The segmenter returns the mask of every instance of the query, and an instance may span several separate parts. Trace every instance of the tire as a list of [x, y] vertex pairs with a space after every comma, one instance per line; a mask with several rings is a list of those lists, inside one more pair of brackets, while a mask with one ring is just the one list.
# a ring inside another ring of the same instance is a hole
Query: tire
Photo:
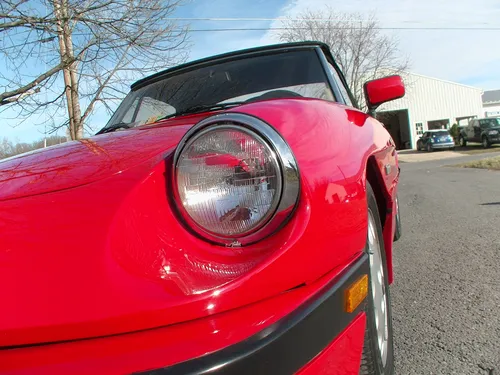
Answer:
[[459, 145], [462, 147], [466, 147], [467, 145], [467, 141], [462, 137], [464, 136], [460, 136], [459, 139]]
[[[368, 254], [370, 258], [370, 264], [369, 287], [367, 298], [365, 305], [366, 317], [366, 325], [365, 334], [360, 371], [360, 375], [392, 375], [394, 371], [394, 361], [393, 338], [392, 316], [391, 301], [389, 287], [387, 279], [384, 275], [387, 275], [387, 265], [380, 218], [375, 197], [371, 186], [367, 183], [368, 217], [368, 226], [369, 226], [365, 250]], [[385, 295], [385, 326], [385, 333], [382, 337], [382, 345], [379, 344], [379, 338], [375, 316], [381, 312], [382, 308], [376, 308], [374, 290], [376, 292], [382, 290], [382, 295]], [[372, 276], [377, 271], [381, 271], [382, 275], [382, 283], [378, 283], [376, 278]], [[384, 347], [385, 356], [383, 356], [380, 347]], [[378, 251], [375, 246], [370, 244], [378, 244]]]
[[395, 227], [394, 241], [398, 241], [401, 237], [402, 233], [402, 229], [400, 213], [399, 204], [399, 200], [397, 196], [396, 197], [396, 208], [395, 223], [396, 229]]
[[433, 150], [432, 145], [429, 143], [428, 143], [426, 148], [428, 152], [432, 152]]
[[482, 139], [482, 144], [483, 148], [489, 148], [491, 145], [487, 137], [485, 136], [483, 136]]
[[417, 142], [417, 151], [421, 151], [421, 142]]

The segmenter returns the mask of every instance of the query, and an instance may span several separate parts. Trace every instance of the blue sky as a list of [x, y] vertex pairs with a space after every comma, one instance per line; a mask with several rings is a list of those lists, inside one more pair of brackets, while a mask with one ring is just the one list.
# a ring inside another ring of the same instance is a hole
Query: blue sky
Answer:
[[[306, 9], [316, 10], [328, 5], [340, 11], [357, 12], [364, 14], [375, 13], [383, 26], [392, 27], [420, 26], [437, 27], [474, 27], [481, 26], [500, 27], [500, 3], [496, 0], [443, 0], [439, 2], [432, 0], [351, 0], [347, 1], [327, 0], [191, 0], [174, 15], [181, 18], [276, 18], [286, 16], [294, 16]], [[408, 30], [387, 30], [386, 32], [396, 36], [400, 42], [400, 50], [411, 58], [411, 71], [421, 74], [487, 89], [500, 88], [500, 50], [497, 46], [500, 34], [499, 30], [492, 31]], [[200, 58], [233, 50], [278, 42], [273, 31], [232, 31], [230, 32], [193, 32], [190, 37], [192, 45], [189, 60]], [[0, 139], [5, 136], [12, 140], [31, 141], [40, 138], [43, 133], [43, 129], [31, 125], [27, 122], [16, 127], [9, 126], [4, 118], [0, 118]], [[227, 28], [266, 28], [278, 25], [277, 21], [191, 21], [191, 29]], [[98, 128], [106, 121], [108, 116], [100, 112], [92, 119]]]
[[[267, 18], [267, 19], [279, 17], [282, 9], [287, 4], [287, 0], [192, 0], [190, 5], [186, 6], [179, 13], [179, 17], [183, 17], [192, 18]], [[190, 35], [194, 45], [190, 55], [191, 59], [195, 59], [219, 53], [227, 52], [236, 49], [251, 47], [261, 43], [261, 39], [265, 35], [265, 31], [234, 31], [232, 32], [194, 32]], [[236, 28], [265, 28], [269, 27], [272, 21], [195, 21], [191, 22], [191, 29]]]

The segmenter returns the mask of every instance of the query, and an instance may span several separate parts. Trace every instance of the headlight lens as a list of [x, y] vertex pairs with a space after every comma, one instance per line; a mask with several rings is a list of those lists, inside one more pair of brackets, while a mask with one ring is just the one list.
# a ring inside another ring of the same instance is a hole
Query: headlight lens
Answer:
[[491, 130], [487, 133], [489, 133], [489, 135], [497, 135], [498, 133], [498, 131], [496, 130]]
[[188, 143], [179, 158], [177, 166], [177, 181], [181, 203], [188, 214], [199, 226], [212, 233], [224, 236], [242, 235], [255, 229], [265, 222], [279, 198], [281, 183], [281, 171], [274, 153], [259, 136], [248, 131], [231, 127], [222, 127], [200, 133]]
[[233, 246], [253, 243], [273, 233], [289, 218], [298, 200], [300, 187], [298, 169], [295, 159], [289, 147], [280, 135], [272, 127], [255, 117], [243, 114], [225, 113], [206, 118], [192, 128], [182, 139], [174, 156], [174, 194], [186, 225], [208, 240]]

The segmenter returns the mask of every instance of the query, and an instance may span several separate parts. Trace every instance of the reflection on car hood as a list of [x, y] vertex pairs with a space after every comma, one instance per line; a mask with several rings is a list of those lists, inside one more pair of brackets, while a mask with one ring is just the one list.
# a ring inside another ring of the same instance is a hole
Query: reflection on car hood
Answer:
[[[144, 320], [134, 318], [146, 309], [157, 310], [175, 302], [175, 297], [167, 298], [163, 286], [158, 286], [159, 273], [157, 261], [164, 246], [169, 249], [171, 238], [165, 238], [169, 228], [178, 221], [170, 214], [168, 200], [151, 199], [151, 195], [163, 191], [165, 161], [169, 160], [180, 139], [198, 118], [191, 118], [152, 127], [106, 134], [87, 140], [71, 142], [0, 162], [0, 285], [9, 286], [0, 293], [4, 308], [0, 316], [0, 348], [100, 336], [143, 328]], [[163, 215], [158, 214], [159, 200], [163, 205]], [[164, 320], [160, 323], [147, 319], [148, 324], [162, 325]]]
[[[142, 130], [138, 128], [130, 131], [112, 133], [78, 141], [73, 141], [4, 160], [0, 164], [0, 201], [5, 200], [24, 197], [72, 188], [88, 184], [123, 171], [141, 163], [169, 148], [176, 145], [178, 141], [187, 130], [186, 126], [171, 126], [173, 127]], [[192, 120], [180, 125], [193, 125]]]

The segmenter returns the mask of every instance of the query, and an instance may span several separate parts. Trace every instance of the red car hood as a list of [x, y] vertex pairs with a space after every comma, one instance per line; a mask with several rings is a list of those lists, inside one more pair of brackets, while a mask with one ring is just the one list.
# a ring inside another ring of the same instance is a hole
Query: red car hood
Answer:
[[[148, 131], [136, 129], [132, 131], [111, 133], [84, 140], [70, 142], [14, 157], [0, 162], [0, 201], [42, 194], [81, 186], [97, 181], [114, 174], [122, 172], [176, 146], [180, 138], [186, 131], [185, 127], [175, 126], [161, 129], [162, 143]], [[192, 119], [187, 125], [192, 125]]]
[[[156, 200], [147, 197], [156, 187], [166, 189], [158, 181], [165, 178], [165, 159], [169, 158], [181, 138], [192, 125], [201, 119], [198, 115], [149, 127], [100, 135], [87, 140], [70, 142], [43, 150], [8, 159], [0, 163], [0, 286], [0, 298], [3, 307], [0, 313], [0, 347], [6, 347], [97, 336], [137, 329], [133, 317], [144, 309], [167, 307], [165, 292], [151, 281], [158, 279], [156, 274], [149, 275], [149, 261], [153, 262], [158, 254], [147, 253], [131, 254], [128, 248], [132, 243], [156, 249], [158, 237], [152, 235], [151, 240], [138, 238], [138, 234], [122, 228], [134, 225], [133, 214], [140, 214], [141, 208], [154, 213]], [[155, 231], [161, 219], [153, 218], [144, 220]], [[121, 312], [128, 313], [130, 324], [121, 319]], [[165, 214], [166, 219], [174, 216]], [[171, 222], [165, 224], [167, 230]]]
[[96, 136], [87, 140], [71, 142], [0, 162], [0, 335], [0, 349], [107, 336], [164, 326], [191, 320], [235, 308], [302, 283], [291, 280], [262, 289], [248, 286], [254, 295], [237, 292], [236, 278], [252, 278], [251, 269], [262, 266], [262, 260], [282, 245], [283, 239], [279, 236], [246, 249], [245, 253], [215, 246], [193, 235], [182, 225], [171, 201], [172, 193], [169, 178], [173, 153], [183, 135], [209, 113], [166, 121], [146, 127]]

